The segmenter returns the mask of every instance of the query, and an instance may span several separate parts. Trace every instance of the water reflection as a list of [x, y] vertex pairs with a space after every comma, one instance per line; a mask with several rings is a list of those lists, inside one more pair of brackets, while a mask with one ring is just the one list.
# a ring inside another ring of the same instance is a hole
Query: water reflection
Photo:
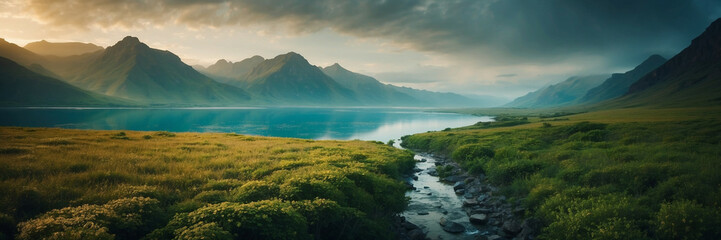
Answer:
[[153, 131], [190, 132], [233, 132], [242, 134], [313, 139], [353, 139], [385, 141], [409, 134], [443, 129], [447, 127], [458, 127], [489, 120], [491, 118], [466, 115], [424, 112], [416, 109], [358, 108], [194, 108], [172, 109], [118, 109], [78, 108], [45, 109], [37, 108], [10, 108], [0, 110], [0, 126], [53, 127], [81, 129]]

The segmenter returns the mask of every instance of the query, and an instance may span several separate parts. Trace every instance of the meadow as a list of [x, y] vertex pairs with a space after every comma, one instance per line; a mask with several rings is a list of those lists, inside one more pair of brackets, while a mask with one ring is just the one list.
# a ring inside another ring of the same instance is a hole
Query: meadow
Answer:
[[659, 109], [619, 109], [576, 114], [528, 114], [518, 113], [498, 117], [497, 122], [477, 124], [462, 128], [404, 136], [402, 146], [417, 150], [432, 152], [449, 156], [472, 174], [484, 174], [490, 182], [500, 187], [499, 193], [509, 197], [509, 202], [519, 202], [525, 206], [524, 216], [539, 219], [543, 226], [539, 239], [721, 239], [721, 137], [721, 108]]
[[400, 179], [402, 175], [411, 171], [414, 165], [413, 154], [378, 142], [356, 141], [319, 141], [300, 139], [248, 136], [233, 134], [77, 130], [0, 127], [0, 239], [297, 239], [387, 239], [395, 237], [390, 232], [391, 216], [404, 210], [407, 201], [404, 195], [406, 188]]

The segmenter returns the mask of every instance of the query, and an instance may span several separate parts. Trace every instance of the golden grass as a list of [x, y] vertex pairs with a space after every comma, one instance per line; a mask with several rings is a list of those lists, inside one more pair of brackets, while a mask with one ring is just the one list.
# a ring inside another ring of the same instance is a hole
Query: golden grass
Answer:
[[319, 141], [299, 139], [250, 136], [221, 133], [182, 133], [122, 131], [74, 130], [67, 129], [0, 127], [0, 192], [4, 192], [0, 198], [0, 212], [11, 216], [26, 217], [16, 213], [17, 199], [24, 191], [30, 190], [39, 194], [48, 203], [32, 215], [51, 209], [84, 204], [102, 204], [121, 197], [139, 187], [149, 186], [171, 199], [169, 204], [191, 198], [216, 182], [223, 181], [230, 185], [226, 190], [237, 187], [250, 180], [275, 179], [280, 183], [291, 175], [316, 171], [335, 171], [339, 169], [358, 169], [394, 178], [393, 170], [402, 161], [412, 161], [412, 154], [377, 142], [357, 141]]

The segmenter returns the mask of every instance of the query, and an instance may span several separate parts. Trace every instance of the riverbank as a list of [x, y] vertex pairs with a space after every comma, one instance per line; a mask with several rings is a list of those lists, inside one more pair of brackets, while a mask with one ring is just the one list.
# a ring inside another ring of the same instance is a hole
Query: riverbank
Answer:
[[[621, 110], [615, 112], [635, 114], [635, 118], [612, 115], [614, 111], [607, 111], [608, 116], [598, 113], [588, 113], [547, 118], [512, 116], [503, 121], [484, 123], [457, 129], [411, 135], [403, 138], [404, 147], [453, 157], [452, 167], [438, 167], [440, 177], [457, 167], [467, 170], [473, 176], [484, 175], [490, 185], [470, 186], [491, 189], [488, 195], [493, 209], [503, 208], [501, 215], [537, 219], [540, 227], [539, 237], [551, 239], [587, 239], [598, 238], [621, 239], [673, 239], [684, 235], [696, 239], [715, 239], [721, 237], [721, 230], [717, 227], [721, 222], [721, 175], [721, 165], [718, 158], [721, 154], [721, 120], [717, 118], [718, 112], [703, 114], [704, 109], [684, 109], [677, 111], [673, 109], [642, 109], [637, 111]], [[491, 209], [485, 202], [476, 208], [478, 214]], [[505, 222], [498, 227], [503, 230]], [[682, 114], [691, 111], [695, 114]]]

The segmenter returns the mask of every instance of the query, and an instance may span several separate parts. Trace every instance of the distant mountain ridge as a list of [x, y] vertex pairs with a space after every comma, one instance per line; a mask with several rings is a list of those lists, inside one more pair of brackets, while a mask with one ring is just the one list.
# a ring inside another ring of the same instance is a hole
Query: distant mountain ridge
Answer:
[[359, 101], [369, 105], [387, 105], [391, 104], [404, 105], [417, 105], [420, 101], [410, 95], [397, 90], [392, 86], [384, 84], [371, 77], [364, 75], [352, 72], [335, 63], [333, 65], [323, 68], [322, 72], [329, 76], [339, 83], [342, 86], [355, 92]]
[[339, 104], [354, 104], [357, 100], [354, 93], [323, 73], [320, 69], [310, 64], [305, 58], [295, 52], [290, 52], [271, 59], [265, 60], [252, 69], [245, 77], [248, 83], [246, 90], [257, 96], [260, 96], [274, 102], [292, 104], [312, 104], [329, 105], [330, 103]]
[[705, 31], [693, 40], [689, 46], [660, 66], [644, 76], [630, 86], [628, 92], [623, 96], [606, 104], [615, 107], [652, 106], [680, 107], [689, 106], [698, 106], [717, 105], [721, 104], [721, 55], [721, 17], [712, 23]]
[[[37, 74], [64, 81], [82, 89], [104, 95], [133, 100], [140, 104], [217, 106], [222, 105], [277, 105], [360, 106], [412, 106], [416, 107], [463, 106], [477, 106], [485, 104], [477, 100], [453, 93], [440, 93], [385, 84], [371, 77], [350, 71], [336, 64], [323, 68], [311, 65], [302, 55], [292, 52], [270, 59], [254, 56], [235, 63], [222, 59], [208, 67], [186, 65], [174, 53], [151, 48], [134, 37], [127, 37], [112, 46], [87, 53], [77, 52], [53, 55], [41, 55], [0, 39], [0, 56], [9, 58]], [[65, 45], [42, 41], [37, 43], [57, 49]]]
[[247, 75], [259, 64], [265, 60], [263, 57], [256, 55], [255, 56], [248, 58], [242, 60], [238, 62], [230, 62], [224, 59], [219, 60], [214, 64], [209, 66], [204, 70], [208, 73], [215, 75], [239, 80], [244, 78]]
[[0, 38], [0, 57], [3, 57], [24, 66], [28, 66], [32, 64], [39, 64], [45, 61], [44, 57], [41, 56], [17, 45], [9, 42], [2, 38]]
[[103, 50], [104, 48], [91, 43], [69, 42], [48, 42], [42, 39], [42, 41], [27, 43], [23, 48], [40, 55], [66, 56], [80, 55], [84, 54]]
[[633, 69], [624, 73], [614, 73], [611, 77], [604, 81], [601, 85], [591, 89], [581, 98], [579, 99], [578, 103], [594, 103], [622, 96], [628, 92], [630, 86], [644, 76], [657, 68], [667, 61], [667, 60], [659, 55], [653, 55], [649, 57], [639, 65]]
[[565, 106], [573, 104], [576, 100], [582, 97], [591, 89], [598, 86], [610, 76], [608, 75], [591, 75], [587, 76], [577, 76], [571, 77], [562, 82], [544, 87], [540, 89], [529, 93], [512, 101], [504, 106], [506, 107], [529, 108], [539, 108]]

